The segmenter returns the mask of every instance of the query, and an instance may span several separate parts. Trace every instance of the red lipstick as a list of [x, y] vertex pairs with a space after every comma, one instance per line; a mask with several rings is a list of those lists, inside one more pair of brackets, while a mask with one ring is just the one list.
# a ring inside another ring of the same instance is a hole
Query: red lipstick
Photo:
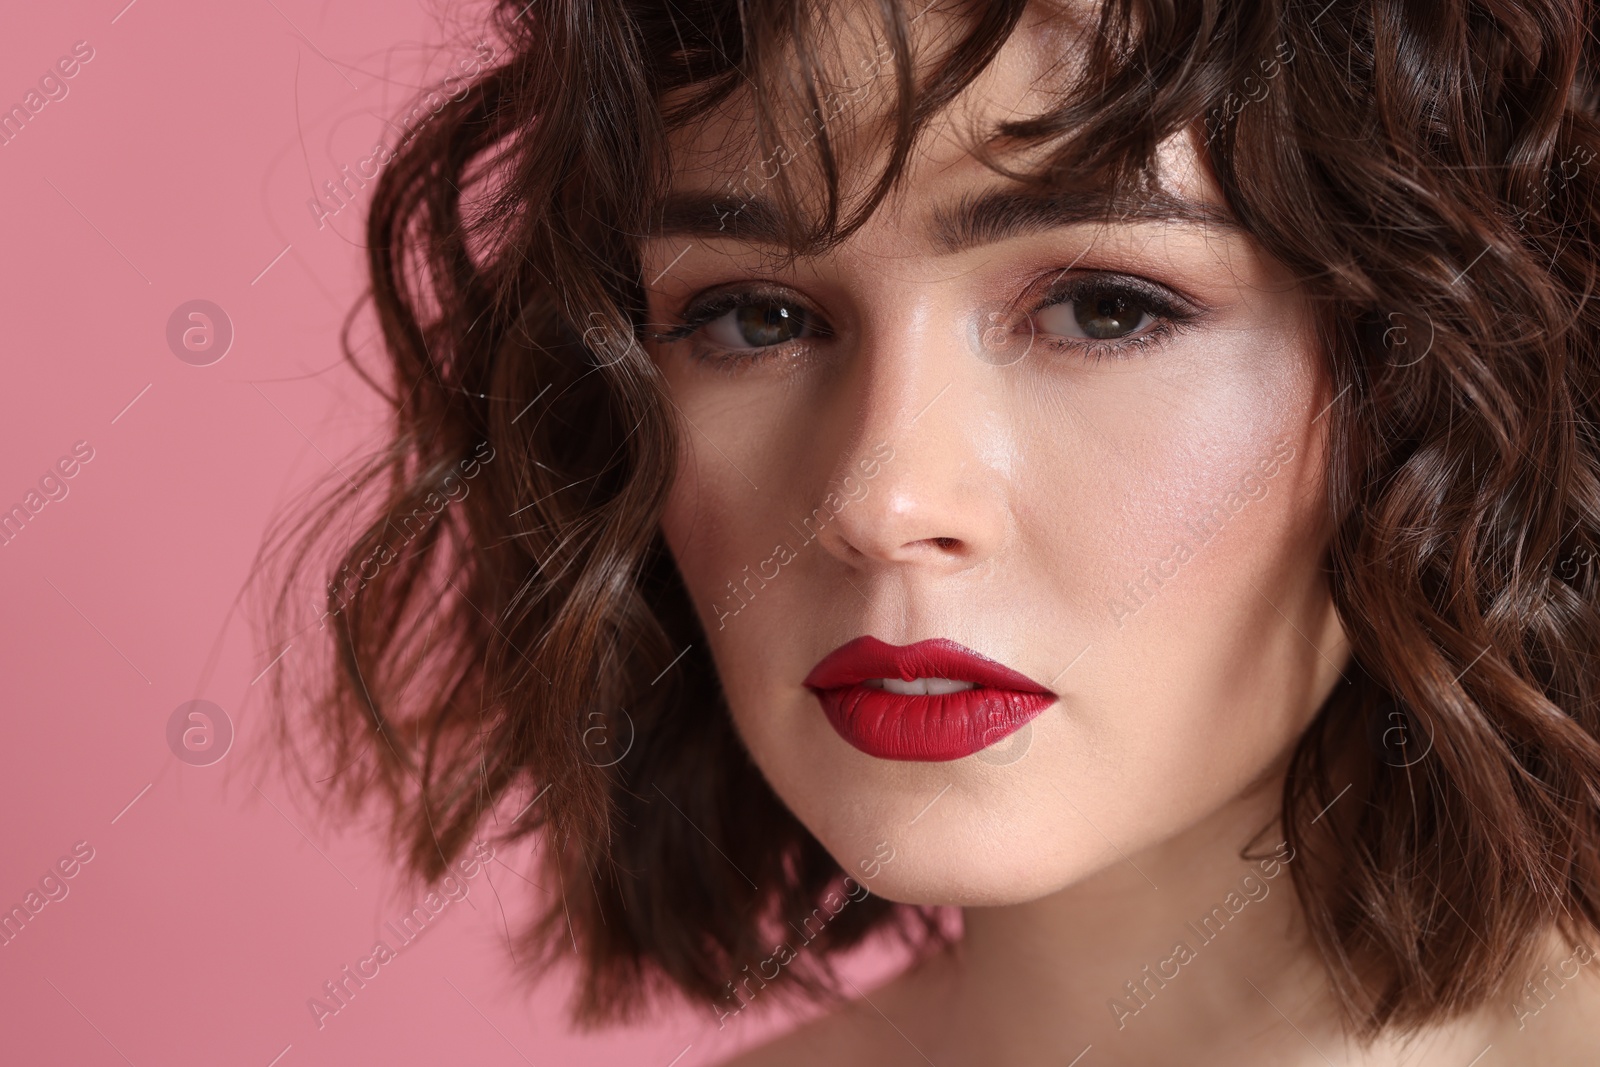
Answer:
[[[868, 635], [850, 641], [820, 660], [802, 683], [816, 694], [831, 725], [850, 745], [876, 758], [912, 761], [947, 761], [965, 757], [994, 744], [1019, 729], [1057, 700], [1056, 695], [1025, 676], [948, 639], [932, 639], [905, 646], [893, 646]], [[886, 679], [897, 689], [922, 689], [930, 692], [897, 692], [883, 686]], [[915, 680], [943, 680], [968, 686], [960, 688], [937, 681], [917, 686]]]

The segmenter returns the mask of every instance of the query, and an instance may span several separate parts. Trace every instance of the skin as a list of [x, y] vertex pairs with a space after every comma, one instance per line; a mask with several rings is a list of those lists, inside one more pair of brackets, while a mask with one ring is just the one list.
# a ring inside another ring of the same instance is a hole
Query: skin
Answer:
[[[708, 293], [746, 288], [825, 324], [823, 334], [756, 349], [732, 312], [649, 349], [682, 416], [683, 451], [661, 527], [702, 620], [738, 732], [774, 790], [845, 869], [890, 900], [964, 907], [962, 946], [737, 1063], [1065, 1064], [1089, 1045], [1088, 1063], [1432, 1063], [1503, 1062], [1568, 1062], [1596, 999], [1585, 978], [1520, 1031], [1502, 1004], [1440, 1029], [1407, 1049], [1392, 1041], [1363, 1052], [1342, 1038], [1283, 863], [1270, 878], [1256, 862], [1282, 840], [1274, 820], [1288, 754], [1350, 659], [1322, 568], [1330, 530], [1323, 496], [1329, 383], [1299, 286], [1233, 225], [1178, 219], [1081, 221], [952, 250], [937, 225], [961, 198], [1008, 186], [972, 156], [965, 130], [1046, 106], [1041, 94], [1067, 46], [1061, 23], [1032, 17], [923, 143], [900, 192], [841, 246], [790, 262], [729, 233], [659, 234], [642, 246], [651, 322], [670, 330]], [[824, 654], [865, 633], [895, 644], [949, 637], [1050, 687], [1061, 699], [1017, 736], [953, 762], [894, 762], [860, 753], [834, 732], [802, 680]], [[1050, 285], [1133, 278], [1179, 297], [1188, 321], [1165, 328], [1158, 317], [1119, 340], [1072, 338], [1086, 324], [1070, 302], [1030, 313]], [[672, 144], [677, 190], [714, 194], [749, 161], [750, 117], [735, 105]], [[1158, 172], [1163, 190], [1201, 206], [1221, 204], [1192, 138], [1163, 145]], [[1143, 1007], [1125, 989], [1182, 940], [1195, 954]], [[1244, 884], [1244, 903], [1215, 942], [1201, 943], [1187, 927]], [[1205, 541], [1191, 524], [1221, 503], [1225, 518]], [[818, 506], [832, 514], [808, 543], [796, 530]], [[770, 580], [776, 545], [794, 550]], [[759, 572], [742, 599], [728, 589]]]

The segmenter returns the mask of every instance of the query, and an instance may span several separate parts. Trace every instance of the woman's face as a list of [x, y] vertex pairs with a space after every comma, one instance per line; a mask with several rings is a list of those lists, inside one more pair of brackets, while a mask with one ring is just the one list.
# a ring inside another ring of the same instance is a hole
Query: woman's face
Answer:
[[[673, 143], [676, 192], [722, 203], [703, 226], [682, 210], [642, 249], [655, 339], [648, 344], [680, 415], [683, 446], [662, 529], [702, 621], [737, 730], [774, 790], [842, 865], [882, 897], [914, 903], [1001, 904], [1037, 898], [1196, 825], [1272, 774], [1335, 682], [1348, 653], [1324, 580], [1323, 443], [1331, 397], [1299, 288], [1226, 217], [1191, 141], [1174, 139], [1160, 152], [1162, 196], [1115, 219], [1069, 188], [1054, 202], [997, 199], [1017, 189], [970, 156], [963, 131], [1045, 106], [1032, 89], [1064, 47], [1046, 26], [1029, 23], [923, 143], [900, 192], [847, 241], [823, 254], [784, 263], [760, 237], [769, 180], [815, 129], [797, 120], [787, 155], [748, 158], [754, 127], [734, 109]], [[888, 59], [865, 48], [854, 83], [823, 103], [841, 129], [892, 93]]]

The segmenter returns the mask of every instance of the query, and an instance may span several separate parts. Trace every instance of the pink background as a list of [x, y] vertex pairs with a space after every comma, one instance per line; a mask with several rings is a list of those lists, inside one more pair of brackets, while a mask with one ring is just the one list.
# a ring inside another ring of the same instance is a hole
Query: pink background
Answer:
[[[371, 437], [376, 405], [339, 359], [336, 328], [361, 287], [360, 200], [320, 230], [305, 203], [322, 182], [370, 155], [386, 116], [472, 51], [476, 22], [471, 9], [369, 0], [259, 0], [226, 4], [196, 0], [75, 0], [57, 4], [8, 4], [0, 45], [0, 107], [18, 105], [56, 61], [86, 39], [95, 55], [0, 153], [5, 386], [0, 392], [0, 511], [21, 503], [57, 460], [85, 439], [95, 455], [0, 553], [4, 745], [0, 745], [0, 909], [16, 907], [73, 844], [87, 840], [95, 855], [8, 945], [0, 946], [0, 1059], [9, 1064], [395, 1064], [713, 1064], [782, 1022], [758, 1004], [719, 1033], [709, 1010], [665, 1009], [651, 1025], [579, 1035], [564, 1020], [569, 973], [548, 974], [532, 1000], [515, 992], [500, 915], [526, 900], [525, 855], [505, 855], [320, 1030], [306, 1002], [415, 901], [365, 829], [318, 825], [300, 795], [266, 770], [261, 674], [280, 649], [263, 648], [237, 601], [269, 517]], [[166, 745], [167, 721], [179, 704], [199, 697], [220, 704], [238, 729], [232, 749], [211, 767], [186, 766]], [[168, 316], [192, 298], [216, 302], [234, 324], [232, 349], [209, 367], [180, 362], [166, 344]], [[859, 980], [883, 965], [871, 957], [852, 969]]]

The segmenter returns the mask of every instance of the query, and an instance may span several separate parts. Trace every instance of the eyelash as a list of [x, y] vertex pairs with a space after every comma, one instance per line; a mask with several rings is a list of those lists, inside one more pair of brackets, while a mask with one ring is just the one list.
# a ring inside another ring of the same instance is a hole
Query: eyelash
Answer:
[[1076, 350], [1091, 364], [1103, 361], [1129, 359], [1168, 340], [1193, 326], [1200, 313], [1200, 308], [1165, 287], [1135, 276], [1106, 271], [1084, 273], [1055, 282], [1027, 313], [1028, 322], [1047, 309], [1071, 302], [1077, 298], [1095, 292], [1134, 297], [1139, 305], [1152, 314], [1155, 321], [1141, 333], [1126, 338], [1111, 340], [1066, 337], [1035, 332], [1032, 339], [1055, 351]]
[[[654, 336], [655, 340], [666, 342], [681, 340], [725, 314], [741, 307], [765, 301], [786, 306], [805, 306], [780, 289], [759, 287], [722, 291], [688, 306], [683, 314], [684, 322], [680, 325], [659, 331]], [[747, 350], [753, 353], [774, 350], [783, 346], [770, 346], [766, 348]], [[832, 336], [825, 330], [816, 337]]]
[[[1191, 327], [1201, 310], [1167, 288], [1135, 276], [1106, 271], [1082, 273], [1050, 285], [1045, 294], [1027, 311], [1027, 322], [1045, 310], [1072, 301], [1092, 292], [1131, 296], [1156, 320], [1141, 333], [1124, 339], [1102, 340], [1033, 333], [1034, 340], [1054, 351], [1076, 350], [1090, 363], [1131, 358]], [[810, 309], [784, 290], [761, 286], [717, 292], [686, 307], [681, 324], [655, 331], [651, 339], [661, 343], [674, 343], [687, 339], [713, 321], [736, 309], [762, 302]], [[731, 372], [783, 352], [793, 355], [805, 353], [807, 342], [832, 337], [831, 331], [818, 319], [811, 336], [781, 344], [749, 349], [703, 348], [691, 353], [696, 360]], [[990, 315], [991, 321], [1012, 313]], [[1029, 288], [1038, 289], [1037, 280]]]

